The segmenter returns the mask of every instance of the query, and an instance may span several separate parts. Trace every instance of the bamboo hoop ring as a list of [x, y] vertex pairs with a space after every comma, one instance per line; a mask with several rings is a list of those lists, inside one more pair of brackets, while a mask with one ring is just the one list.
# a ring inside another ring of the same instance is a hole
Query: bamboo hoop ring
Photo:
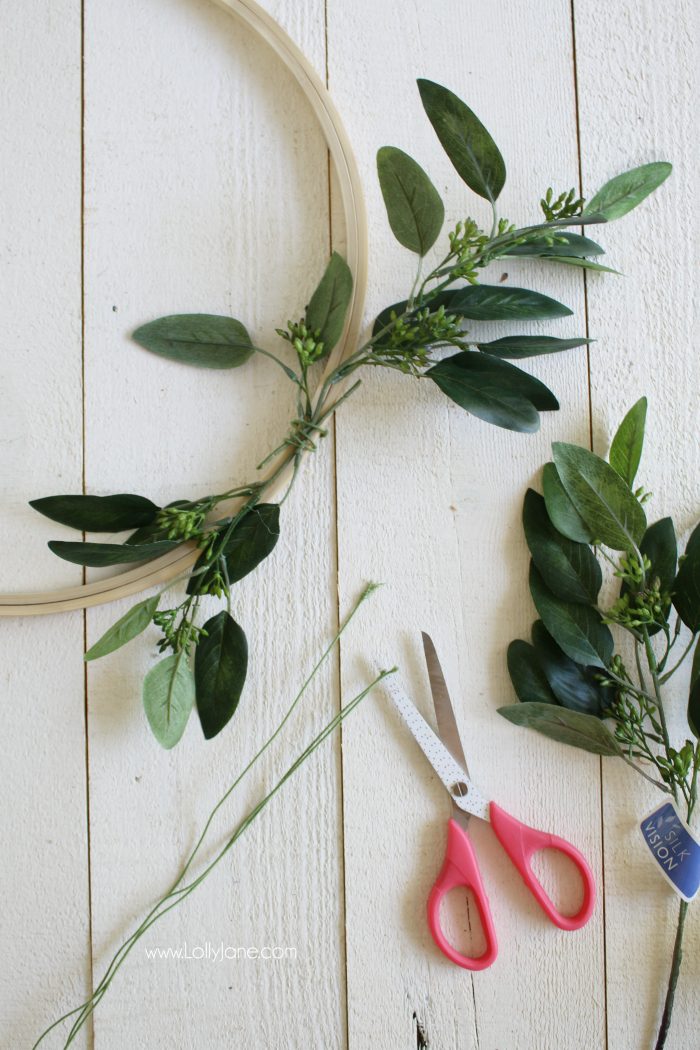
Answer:
[[[353, 152], [339, 115], [325, 86], [301, 51], [278, 24], [253, 0], [211, 0], [215, 4], [243, 21], [279, 56], [306, 96], [320, 125], [338, 177], [346, 226], [348, 264], [354, 276], [352, 297], [343, 334], [329, 361], [324, 377], [354, 349], [362, 322], [367, 275], [367, 224], [362, 188]], [[199, 555], [194, 544], [188, 544], [154, 561], [101, 581], [42, 592], [0, 594], [0, 617], [31, 616], [88, 608], [110, 602], [168, 582], [185, 573]], [[287, 476], [282, 474], [266, 496], [273, 500], [282, 492]]]

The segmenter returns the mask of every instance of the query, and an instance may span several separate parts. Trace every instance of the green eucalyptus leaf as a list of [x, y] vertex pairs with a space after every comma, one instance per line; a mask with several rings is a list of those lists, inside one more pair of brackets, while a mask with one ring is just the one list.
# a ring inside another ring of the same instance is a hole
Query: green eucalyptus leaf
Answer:
[[541, 336], [514, 335], [500, 338], [490, 342], [476, 344], [481, 352], [504, 359], [519, 359], [559, 352], [589, 344], [594, 341], [587, 338], [577, 338], [565, 339], [553, 337]]
[[547, 512], [544, 498], [532, 489], [527, 489], [523, 509], [523, 522], [526, 540], [534, 562], [549, 589], [558, 597], [570, 602], [595, 604], [602, 582], [602, 573], [596, 558], [588, 545], [572, 541], [564, 536], [552, 525]]
[[178, 743], [184, 732], [191, 711], [195, 701], [195, 680], [185, 654], [181, 653], [168, 656], [155, 665], [146, 675], [143, 685], [143, 699], [144, 709], [151, 729], [157, 741], [164, 749], [170, 749]]
[[694, 633], [700, 632], [700, 525], [697, 525], [687, 543], [684, 557], [681, 562], [674, 586], [673, 603], [683, 623]]
[[599, 716], [601, 712], [607, 708], [612, 700], [609, 689], [602, 686], [596, 677], [600, 672], [595, 668], [580, 665], [568, 657], [554, 640], [541, 620], [537, 620], [532, 626], [532, 641], [538, 661], [550, 688], [558, 702], [566, 708], [580, 711]]
[[[259, 503], [248, 511], [233, 528], [224, 548], [221, 552], [221, 558], [225, 561], [228, 580], [232, 584], [240, 580], [251, 572], [273, 551], [280, 534], [279, 521], [280, 505]], [[189, 594], [206, 593], [213, 574], [216, 570], [215, 564], [207, 572], [191, 576], [187, 590]], [[205, 567], [206, 559], [203, 554], [194, 566], [193, 574]]]
[[525, 641], [515, 640], [508, 646], [507, 657], [508, 669], [512, 683], [520, 701], [528, 702], [557, 703], [557, 699], [551, 689], [537, 657], [535, 649]]
[[84, 661], [90, 661], [101, 658], [123, 646], [143, 632], [151, 622], [160, 602], [160, 595], [156, 595], [138, 603], [112, 625], [84, 655]]
[[448, 312], [455, 313], [472, 320], [490, 321], [511, 320], [547, 320], [571, 315], [572, 311], [568, 307], [545, 295], [531, 290], [513, 287], [482, 285], [484, 284], [467, 286], [456, 290], [447, 297], [445, 305]]
[[403, 151], [394, 147], [383, 147], [378, 151], [377, 160], [378, 176], [390, 226], [394, 235], [401, 245], [423, 257], [434, 244], [442, 228], [444, 220], [444, 207], [440, 195], [421, 166]]
[[522, 244], [509, 247], [503, 257], [517, 256], [532, 257], [549, 257], [560, 256], [581, 258], [605, 254], [603, 248], [591, 239], [572, 232], [557, 233], [557, 243], [551, 244], [540, 238]]
[[445, 394], [463, 408], [485, 421], [504, 428], [524, 432], [535, 432], [539, 427], [538, 407], [544, 410], [558, 408], [556, 400], [543, 384], [503, 361], [473, 352], [459, 353], [443, 360], [424, 374], [434, 381]]
[[325, 272], [306, 309], [305, 321], [309, 330], [320, 332], [320, 340], [324, 345], [324, 356], [328, 354], [338, 342], [342, 334], [348, 308], [352, 297], [353, 283], [352, 274], [346, 262], [337, 252], [333, 252]]
[[631, 488], [640, 463], [643, 445], [647, 407], [647, 397], [641, 397], [625, 416], [612, 440], [609, 456], [609, 463]]
[[653, 162], [630, 170], [615, 177], [606, 183], [587, 204], [583, 211], [583, 216], [592, 215], [603, 216], [606, 221], [612, 221], [625, 215], [639, 204], [668, 178], [672, 170], [672, 165], [667, 162]]
[[557, 470], [555, 464], [551, 462], [546, 464], [543, 469], [543, 492], [548, 515], [556, 529], [564, 536], [576, 542], [591, 544], [594, 538], [592, 531], [579, 514], [563, 486]]
[[447, 88], [428, 80], [420, 78], [417, 82], [424, 109], [445, 151], [461, 178], [476, 194], [492, 203], [496, 201], [505, 183], [506, 171], [502, 156], [490, 134], [469, 107]]
[[596, 610], [590, 606], [566, 601], [554, 595], [546, 585], [533, 561], [530, 568], [530, 591], [539, 615], [548, 631], [566, 655], [581, 665], [607, 668], [614, 648], [612, 635]]
[[144, 544], [132, 545], [61, 541], [49, 541], [48, 545], [52, 552], [62, 559], [75, 564], [92, 567], [104, 567], [134, 562], [139, 562], [154, 559], [176, 548], [180, 541], [158, 541]]
[[132, 494], [117, 494], [106, 496], [84, 495], [59, 495], [42, 498], [30, 501], [30, 506], [46, 517], [67, 526], [86, 532], [117, 532], [149, 525], [153, 522], [160, 509], [156, 504], [144, 497]]
[[205, 623], [202, 636], [198, 642], [195, 655], [195, 676], [197, 709], [205, 738], [210, 739], [217, 735], [229, 721], [237, 708], [247, 672], [248, 648], [244, 631], [227, 611], [221, 611]]
[[212, 369], [227, 369], [241, 366], [253, 353], [255, 348], [244, 325], [236, 319], [219, 315], [193, 314], [179, 314], [163, 317], [139, 327], [133, 334], [134, 340], [147, 350], [176, 362]]
[[695, 647], [690, 679], [690, 684], [687, 717], [688, 723], [692, 733], [700, 739], [700, 638]]
[[497, 712], [516, 725], [531, 728], [552, 739], [599, 755], [612, 756], [621, 754], [620, 749], [613, 735], [602, 720], [595, 716], [549, 704], [529, 703], [500, 707]]
[[646, 528], [646, 518], [643, 508], [628, 486], [608, 463], [588, 450], [571, 444], [558, 442], [553, 444], [554, 461], [561, 481], [576, 509], [593, 533], [596, 540], [615, 550], [633, 551], [640, 542]]
[[591, 271], [610, 273], [617, 275], [622, 275], [620, 271], [592, 260], [576, 257], [569, 257], [562, 255], [556, 255], [545, 257], [549, 262], [560, 265], [567, 265]]

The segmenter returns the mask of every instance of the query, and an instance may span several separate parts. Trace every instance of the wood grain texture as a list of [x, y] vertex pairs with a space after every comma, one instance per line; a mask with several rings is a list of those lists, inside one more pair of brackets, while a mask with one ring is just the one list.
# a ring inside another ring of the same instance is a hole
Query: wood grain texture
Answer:
[[[699, 519], [700, 444], [696, 436], [700, 402], [700, 367], [693, 339], [699, 320], [694, 282], [698, 269], [698, 249], [694, 228], [697, 217], [697, 9], [681, 0], [660, 7], [652, 3], [603, 5], [595, 0], [575, 0], [579, 82], [582, 165], [585, 188], [589, 194], [620, 169], [663, 158], [675, 165], [671, 179], [633, 215], [605, 228], [605, 243], [625, 278], [609, 282], [590, 278], [587, 284], [590, 321], [599, 339], [591, 354], [591, 385], [595, 449], [603, 454], [623, 413], [643, 393], [649, 398], [646, 446], [638, 481], [653, 491], [649, 520], [671, 515], [682, 535]], [[651, 1045], [660, 1019], [677, 919], [678, 899], [663, 884], [640, 845], [636, 823], [659, 802], [659, 796], [634, 773], [609, 762], [604, 763], [604, 796], [608, 1030], [611, 1049]], [[684, 960], [668, 1046], [672, 1050], [696, 1045], [700, 1016], [700, 915], [693, 905], [686, 927]], [[682, 742], [687, 732], [685, 719], [688, 673], [670, 683], [668, 706], [674, 740]], [[601, 19], [606, 22], [605, 47], [600, 44]]]
[[[4, 4], [1, 9], [0, 62], [3, 77], [0, 112], [0, 291], [3, 319], [0, 340], [0, 388], [4, 394], [0, 423], [0, 463], [2, 588], [80, 581], [80, 569], [58, 565], [44, 544], [64, 531], [30, 510], [27, 500], [64, 488], [80, 491], [82, 482], [81, 339], [81, 271], [80, 12], [73, 0], [60, 0], [49, 8], [32, 0], [19, 12]], [[60, 1010], [85, 993], [89, 979], [88, 897], [82, 648], [83, 624], [80, 613], [40, 624], [19, 621], [4, 623], [0, 638], [3, 724], [0, 889], [0, 1046], [28, 1047], [38, 1035], [48, 1008]]]
[[[473, 774], [526, 821], [557, 830], [576, 842], [600, 869], [598, 764], [591, 756], [565, 753], [554, 745], [514, 729], [497, 716], [496, 707], [512, 698], [503, 659], [507, 643], [535, 619], [525, 584], [526, 555], [518, 515], [526, 486], [555, 436], [585, 442], [588, 424], [586, 358], [572, 353], [535, 369], [557, 391], [564, 407], [532, 438], [488, 427], [448, 404], [436, 391], [402, 378], [370, 377], [357, 404], [337, 420], [341, 598], [346, 598], [366, 575], [388, 584], [372, 615], [385, 660], [398, 661], [426, 705], [425, 676], [419, 656], [419, 629], [429, 629], [445, 658], [471, 754]], [[425, 919], [425, 900], [438, 866], [448, 808], [444, 794], [380, 697], [343, 732], [350, 1045], [415, 1046], [415, 1014], [434, 1046], [575, 1048], [600, 1045], [604, 1030], [602, 910], [581, 934], [565, 936], [545, 923], [488, 832], [476, 829], [502, 948], [495, 968], [471, 977], [451, 966], [431, 944]], [[578, 172], [569, 4], [553, 2], [518, 12], [507, 2], [466, 10], [458, 3], [413, 8], [410, 15], [394, 6], [330, 4], [329, 17], [331, 89], [345, 111], [367, 185], [373, 272], [369, 308], [403, 298], [411, 282], [413, 261], [390, 238], [374, 173], [374, 153], [385, 142], [407, 149], [426, 167], [447, 202], [448, 226], [467, 213], [486, 220], [485, 206], [465, 189], [437, 147], [414, 86], [416, 74], [447, 83], [475, 110], [496, 137], [511, 174], [498, 209], [513, 220], [532, 219], [546, 184], [570, 186]], [[578, 276], [508, 264], [508, 283], [537, 287], [572, 305], [577, 316], [557, 326], [563, 335], [582, 331], [583, 285]], [[343, 644], [344, 692], [351, 692], [369, 654], [365, 640]], [[547, 108], [531, 105], [555, 83], [559, 85]], [[375, 84], [385, 83], [381, 107], [377, 105]], [[382, 930], [376, 951], [369, 950], [375, 930]], [[498, 282], [505, 265], [488, 276]]]
[[[159, 501], [217, 490], [254, 477], [257, 461], [284, 436], [282, 428], [295, 410], [289, 386], [269, 361], [260, 357], [238, 372], [205, 374], [152, 357], [126, 339], [128, 329], [156, 315], [182, 311], [234, 314], [267, 346], [275, 327], [298, 312], [324, 267], [329, 245], [326, 150], [314, 116], [280, 61], [239, 22], [203, 0], [151, 0], [116, 8], [106, 2], [91, 6], [87, 21], [86, 401], [88, 425], [87, 482], [92, 491], [135, 487]], [[155, 632], [140, 646], [89, 669], [94, 960], [98, 974], [126, 929], [173, 877], [213, 803], [275, 726], [336, 619], [332, 458], [325, 448], [282, 512], [282, 539], [270, 560], [235, 590], [233, 610], [251, 639], [250, 676], [234, 724], [212, 744], [204, 745], [195, 715], [179, 749], [166, 755], [149, 736], [140, 703], [140, 681], [154, 653]], [[140, 946], [94, 1022], [98, 1047], [123, 1047], [124, 1004], [130, 1001], [129, 1033], [138, 1045], [195, 1047], [246, 1044], [287, 1047], [291, 1017], [305, 1014], [308, 986], [314, 987], [314, 1026], [322, 1045], [334, 1046], [344, 1016], [338, 745], [327, 747], [251, 830], [210, 882], [148, 936], [147, 947], [291, 947], [295, 960], [149, 960]], [[216, 824], [213, 844], [246, 813], [337, 706], [331, 663], [269, 760], [264, 761]], [[300, 31], [300, 44], [322, 72], [325, 61], [322, 8], [311, 3], [301, 24], [293, 5], [280, 4], [277, 16]], [[88, 640], [95, 640], [115, 616], [114, 608], [89, 612]]]
[[[83, 712], [83, 619], [78, 615], [1, 625], [9, 795], [0, 823], [10, 862], [0, 866], [3, 909], [0, 978], [0, 1048], [24, 1047], [40, 1026], [85, 995], [91, 963], [98, 977], [115, 948], [173, 877], [215, 799], [279, 720], [320, 646], [368, 578], [385, 582], [342, 647], [342, 694], [346, 702], [374, 671], [371, 661], [398, 662], [421, 709], [431, 711], [417, 631], [429, 629], [444, 660], [475, 777], [518, 817], [571, 838], [591, 860], [606, 900], [587, 929], [569, 936], [547, 925], [487, 829], [474, 829], [501, 944], [497, 966], [472, 978], [450, 966], [431, 944], [424, 905], [442, 856], [448, 805], [442, 790], [378, 691], [285, 789], [209, 881], [132, 952], [82, 1044], [104, 1050], [246, 1046], [282, 1050], [415, 1050], [424, 1034], [433, 1050], [640, 1050], [649, 1046], [658, 1018], [676, 907], [636, 842], [635, 821], [655, 800], [623, 771], [514, 728], [495, 713], [513, 699], [503, 657], [509, 639], [526, 635], [535, 616], [526, 587], [520, 503], [555, 438], [587, 443], [591, 424], [587, 358], [575, 350], [531, 366], [563, 402], [534, 437], [506, 433], [469, 418], [434, 390], [403, 377], [372, 375], [338, 417], [336, 433], [310, 462], [283, 511], [281, 540], [271, 559], [235, 589], [234, 612], [251, 638], [251, 676], [235, 721], [218, 740], [204, 745], [195, 716], [177, 750], [163, 753], [148, 734], [140, 698], [142, 676], [156, 653], [156, 632], [88, 668], [88, 729]], [[343, 250], [337, 192], [329, 189], [326, 150], [306, 101], [264, 46], [208, 0], [94, 0], [85, 6], [84, 384], [81, 359], [80, 0], [62, 0], [48, 12], [32, 3], [0, 10], [4, 88], [0, 126], [3, 415], [0, 424], [4, 588], [76, 582], [80, 572], [48, 555], [43, 541], [64, 531], [27, 511], [26, 499], [83, 484], [92, 492], [135, 490], [160, 501], [203, 493], [251, 476], [258, 460], [279, 438], [292, 405], [272, 363], [257, 359], [236, 373], [198, 373], [147, 354], [127, 338], [134, 326], [164, 313], [188, 310], [234, 314], [268, 347], [274, 327], [300, 311], [332, 247]], [[656, 516], [672, 512], [683, 530], [697, 518], [698, 443], [669, 444], [668, 434], [692, 434], [698, 411], [692, 280], [697, 259], [685, 216], [693, 197], [692, 16], [688, 0], [659, 5], [575, 0], [575, 40], [569, 0], [546, 0], [536, 5], [319, 0], [266, 0], [265, 4], [328, 81], [357, 153], [369, 205], [372, 274], [368, 315], [404, 295], [413, 278], [411, 257], [392, 240], [373, 169], [376, 148], [393, 143], [417, 156], [447, 200], [448, 222], [485, 212], [442, 155], [414, 89], [417, 74], [446, 83], [474, 107], [502, 147], [509, 173], [501, 210], [513, 220], [533, 218], [541, 191], [582, 181], [589, 192], [622, 167], [666, 156], [677, 165], [672, 181], [635, 215], [600, 232], [612, 263], [629, 276], [619, 279], [509, 263], [507, 283], [536, 287], [570, 304], [576, 315], [546, 330], [583, 335], [586, 307], [594, 346], [589, 360], [595, 448], [603, 452], [622, 411], [643, 392], [653, 393], [643, 480], [653, 480]], [[340, 665], [330, 662], [282, 738], [216, 824], [211, 845], [217, 845], [338, 707]], [[693, 910], [670, 1048], [693, 1047], [698, 1020], [698, 922]], [[144, 950], [208, 946], [294, 948], [296, 959], [150, 959]], [[88, 645], [131, 603], [126, 602], [88, 613]], [[451, 908], [456, 933], [466, 918]]]

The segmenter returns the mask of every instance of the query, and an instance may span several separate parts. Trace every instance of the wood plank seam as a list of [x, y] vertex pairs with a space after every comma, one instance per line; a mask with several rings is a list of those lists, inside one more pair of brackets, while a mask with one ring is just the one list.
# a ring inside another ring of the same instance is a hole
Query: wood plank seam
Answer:
[[[601, 884], [599, 897], [602, 914], [603, 984], [603, 994], [604, 998], [603, 1011], [605, 1050], [609, 1047], [608, 1001], [607, 956], [606, 892], [605, 881], [605, 845], [603, 757], [601, 756], [598, 763], [600, 814], [600, 834]], [[583, 199], [584, 189], [578, 68], [576, 42], [576, 23], [575, 0], [570, 0], [570, 13], [572, 66], [574, 93], [576, 143], [578, 162], [579, 197]], [[589, 447], [593, 452], [593, 414], [591, 368], [591, 354], [590, 343], [585, 345], [588, 394]], [[584, 321], [585, 338], [591, 338], [590, 327], [587, 272], [582, 270]]]

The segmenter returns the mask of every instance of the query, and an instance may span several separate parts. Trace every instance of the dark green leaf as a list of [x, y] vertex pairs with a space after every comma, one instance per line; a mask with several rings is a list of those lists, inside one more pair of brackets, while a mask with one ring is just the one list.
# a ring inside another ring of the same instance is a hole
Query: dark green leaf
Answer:
[[559, 533], [550, 521], [543, 497], [533, 490], [527, 489], [523, 509], [523, 522], [526, 539], [534, 562], [548, 587], [556, 597], [572, 602], [595, 605], [602, 582], [602, 573], [596, 558], [588, 545], [572, 541]]
[[575, 445], [558, 442], [553, 444], [554, 461], [561, 481], [578, 512], [592, 531], [596, 540], [615, 550], [633, 551], [639, 543], [646, 528], [646, 518], [643, 508], [628, 486], [608, 463], [588, 450]]
[[537, 610], [548, 631], [567, 656], [585, 666], [607, 667], [614, 648], [612, 635], [596, 610], [589, 606], [565, 601], [557, 597], [548, 589], [535, 565], [531, 562], [530, 573], [530, 591]]
[[180, 314], [163, 317], [140, 327], [133, 334], [134, 340], [148, 350], [174, 361], [211, 369], [226, 369], [241, 366], [255, 351], [249, 335], [241, 321], [225, 316], [200, 314]]
[[195, 657], [195, 676], [197, 709], [205, 738], [210, 739], [217, 735], [228, 722], [236, 710], [247, 674], [248, 652], [246, 637], [242, 629], [228, 612], [221, 611], [205, 623], [203, 635], [197, 645]]
[[692, 733], [700, 739], [700, 639], [695, 647], [690, 679], [689, 699], [688, 703], [687, 716], [688, 723]]
[[545, 627], [539, 619], [533, 624], [532, 639], [537, 658], [551, 690], [560, 704], [566, 708], [597, 715], [607, 708], [612, 700], [609, 687], [603, 687], [596, 677], [600, 672], [595, 668], [583, 666], [570, 659], [556, 643]]
[[669, 516], [652, 524], [645, 533], [640, 546], [640, 552], [648, 557], [652, 566], [651, 571], [648, 575], [652, 578], [659, 577], [661, 591], [671, 592], [676, 575], [677, 557], [677, 541], [673, 521]]
[[194, 677], [184, 654], [172, 654], [156, 664], [145, 677], [143, 687], [143, 704], [150, 727], [157, 741], [166, 749], [170, 749], [178, 743], [183, 734], [195, 700], [195, 686]]
[[612, 440], [609, 456], [610, 465], [631, 488], [639, 466], [643, 446], [645, 425], [647, 409], [647, 397], [641, 397], [625, 416]]
[[674, 586], [673, 603], [684, 624], [694, 633], [700, 631], [700, 525], [697, 525], [686, 546], [685, 555], [681, 562]]
[[391, 229], [399, 243], [422, 257], [427, 253], [436, 241], [444, 221], [444, 207], [438, 191], [420, 165], [404, 152], [394, 147], [383, 147], [377, 153], [377, 164], [379, 181]]
[[556, 529], [566, 537], [580, 543], [592, 543], [594, 538], [591, 530], [579, 514], [562, 484], [555, 463], [546, 463], [543, 469], [543, 489], [545, 503], [549, 517]]
[[536, 431], [539, 426], [538, 407], [543, 410], [558, 407], [556, 400], [543, 384], [503, 361], [473, 352], [461, 352], [443, 360], [425, 373], [449, 397], [463, 408], [487, 422], [512, 430], [528, 432]]
[[152, 620], [159, 604], [160, 594], [140, 602], [136, 605], [110, 627], [92, 647], [85, 653], [84, 660], [89, 661], [98, 659], [120, 648], [143, 632]]
[[445, 304], [448, 311], [472, 320], [490, 321], [507, 320], [544, 320], [568, 316], [573, 313], [568, 307], [549, 297], [531, 290], [505, 286], [471, 285], [452, 292]]
[[498, 197], [505, 183], [506, 171], [502, 156], [490, 134], [469, 107], [448, 89], [429, 80], [419, 79], [418, 85], [422, 102], [427, 115], [445, 151], [461, 178], [476, 194], [493, 203]]
[[306, 309], [306, 323], [310, 331], [320, 331], [320, 340], [324, 345], [324, 355], [328, 354], [338, 342], [342, 334], [348, 307], [352, 298], [353, 282], [352, 274], [346, 262], [337, 252], [333, 252], [325, 272]]
[[504, 337], [490, 342], [477, 344], [480, 351], [505, 359], [519, 359], [558, 352], [582, 346], [590, 343], [594, 340], [586, 338], [563, 339], [554, 337], [540, 336], [513, 335]]
[[620, 755], [620, 749], [614, 737], [603, 721], [595, 716], [548, 704], [529, 703], [513, 705], [497, 709], [500, 714], [514, 724], [531, 728], [552, 739], [596, 754], [609, 756]]
[[[254, 570], [273, 550], [279, 537], [279, 505], [262, 503], [249, 510], [234, 527], [220, 555], [225, 562], [228, 579], [232, 585]], [[202, 575], [192, 575], [187, 588], [189, 594], [206, 593], [213, 573], [217, 570], [215, 565]], [[202, 555], [194, 567], [195, 573], [204, 567], [207, 559]]]
[[102, 567], [154, 559], [172, 550], [178, 546], [179, 541], [160, 541], [137, 545], [129, 545], [59, 541], [49, 541], [48, 546], [58, 557], [75, 564], [92, 567]]
[[661, 185], [671, 173], [672, 165], [667, 162], [654, 162], [632, 169], [613, 178], [602, 187], [587, 204], [583, 212], [584, 216], [596, 214], [604, 217], [607, 222], [624, 216]]
[[556, 703], [557, 700], [549, 685], [533, 647], [524, 641], [516, 640], [510, 643], [507, 653], [507, 664], [512, 683], [520, 701], [529, 702]]
[[88, 532], [117, 532], [127, 529], [133, 529], [148, 525], [154, 520], [160, 509], [156, 504], [142, 496], [130, 494], [117, 494], [108, 496], [80, 495], [58, 495], [30, 501], [30, 506], [50, 519], [73, 528]]
[[604, 254], [604, 249], [593, 240], [572, 232], [557, 233], [557, 244], [547, 244], [542, 238], [508, 248], [505, 256], [551, 257], [555, 256], [576, 257], [580, 258]]

